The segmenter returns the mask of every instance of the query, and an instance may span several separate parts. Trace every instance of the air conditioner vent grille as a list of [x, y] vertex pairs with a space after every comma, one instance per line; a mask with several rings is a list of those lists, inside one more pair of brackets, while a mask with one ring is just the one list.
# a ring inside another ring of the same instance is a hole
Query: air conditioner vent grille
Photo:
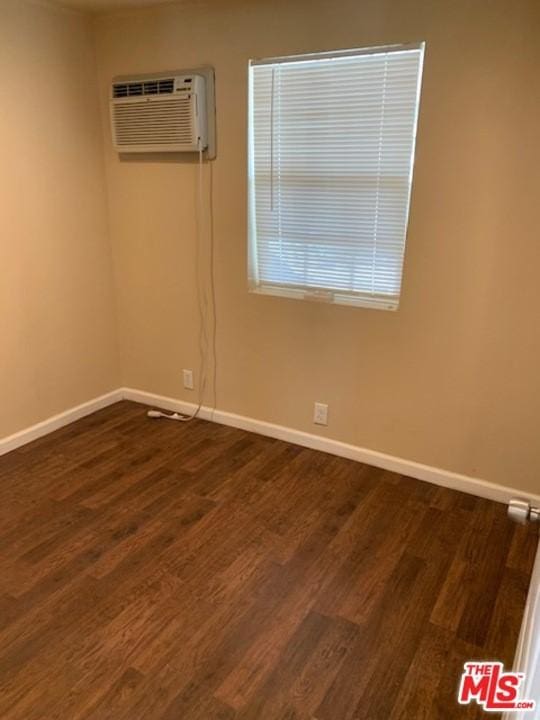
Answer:
[[196, 142], [193, 125], [193, 115], [190, 96], [184, 95], [157, 102], [145, 100], [114, 104], [113, 108], [116, 139], [116, 145], [120, 148], [140, 145], [156, 147], [174, 145], [192, 145]]
[[175, 82], [173, 77], [164, 79], [154, 80], [140, 82], [135, 82], [115, 83], [113, 86], [113, 97], [116, 98], [155, 95], [170, 94], [174, 93]]

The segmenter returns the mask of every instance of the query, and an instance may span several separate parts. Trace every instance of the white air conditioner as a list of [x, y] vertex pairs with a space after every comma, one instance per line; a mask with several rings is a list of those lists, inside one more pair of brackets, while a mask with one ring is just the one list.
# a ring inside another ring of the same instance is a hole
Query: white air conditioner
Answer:
[[110, 103], [113, 144], [116, 150], [127, 153], [162, 152], [193, 152], [208, 147], [205, 79], [202, 75], [190, 74], [172, 74], [126, 78], [113, 79]]

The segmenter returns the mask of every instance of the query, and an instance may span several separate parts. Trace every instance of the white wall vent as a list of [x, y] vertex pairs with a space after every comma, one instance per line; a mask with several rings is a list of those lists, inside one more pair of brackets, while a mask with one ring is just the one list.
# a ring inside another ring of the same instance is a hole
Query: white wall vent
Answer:
[[207, 99], [204, 76], [195, 74], [171, 74], [166, 76], [162, 75], [115, 79], [112, 84], [110, 102], [113, 145], [117, 151], [127, 153], [162, 152], [192, 152], [207, 148]]

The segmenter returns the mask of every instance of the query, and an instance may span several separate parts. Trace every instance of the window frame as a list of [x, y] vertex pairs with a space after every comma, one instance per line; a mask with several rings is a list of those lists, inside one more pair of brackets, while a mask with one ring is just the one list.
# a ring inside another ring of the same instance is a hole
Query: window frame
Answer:
[[[248, 229], [248, 288], [251, 293], [297, 299], [302, 299], [355, 307], [390, 310], [398, 310], [401, 297], [405, 258], [408, 235], [416, 149], [425, 49], [425, 42], [418, 42], [361, 48], [336, 50], [274, 57], [250, 59], [248, 66], [248, 130], [247, 137]], [[398, 52], [403, 52], [409, 50], [420, 50], [411, 151], [410, 174], [405, 217], [403, 251], [400, 269], [400, 288], [397, 297], [384, 294], [365, 294], [346, 292], [324, 287], [318, 288], [286, 283], [282, 284], [268, 281], [261, 282], [258, 267], [258, 254], [256, 224], [255, 191], [255, 151], [253, 114], [254, 106], [254, 89], [253, 70], [256, 66], [321, 60]]]

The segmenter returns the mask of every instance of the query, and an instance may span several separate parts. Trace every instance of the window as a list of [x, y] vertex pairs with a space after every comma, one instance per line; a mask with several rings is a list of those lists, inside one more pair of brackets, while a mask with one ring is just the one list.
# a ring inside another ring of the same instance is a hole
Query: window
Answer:
[[279, 295], [326, 300], [337, 303], [389, 309], [398, 308], [411, 187], [424, 44], [412, 46], [396, 46], [252, 61], [249, 68], [249, 274], [251, 291]]

